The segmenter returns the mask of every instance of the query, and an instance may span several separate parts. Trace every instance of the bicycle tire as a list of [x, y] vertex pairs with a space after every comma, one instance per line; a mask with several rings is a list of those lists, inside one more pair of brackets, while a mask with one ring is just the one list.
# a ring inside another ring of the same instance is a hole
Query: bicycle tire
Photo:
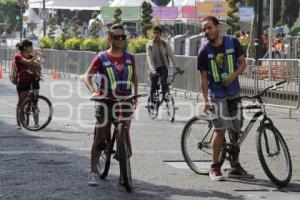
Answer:
[[[268, 123], [269, 124], [263, 124], [258, 128], [256, 140], [257, 151], [260, 162], [263, 169], [265, 173], [270, 180], [277, 185], [281, 187], [287, 186], [291, 180], [292, 174], [292, 163], [289, 150], [287, 145], [284, 139], [278, 129], [272, 124]], [[271, 151], [277, 151], [277, 145], [279, 145], [282, 151], [277, 154], [271, 155], [274, 152], [270, 152], [271, 154], [266, 154], [267, 143]], [[275, 170], [273, 169], [277, 167], [277, 164], [282, 164], [286, 166], [279, 166], [280, 170], [281, 171]], [[271, 163], [266, 160], [276, 158], [275, 162], [272, 160]], [[284, 160], [280, 162], [280, 156], [283, 156]], [[275, 142], [274, 146], [270, 145], [271, 141]], [[280, 167], [285, 167], [285, 170], [281, 173], [283, 168]], [[274, 174], [278, 171], [280, 174]], [[275, 144], [277, 139], [278, 144]]]
[[117, 144], [118, 144], [117, 151], [118, 149], [119, 156], [119, 160], [120, 172], [123, 178], [124, 184], [125, 189], [126, 187], [127, 192], [130, 192], [132, 189], [132, 181], [131, 172], [130, 159], [130, 155], [128, 147], [126, 140], [126, 137], [125, 128], [124, 124], [119, 124], [118, 127], [119, 136]]
[[[38, 100], [37, 101], [39, 105], [39, 109], [40, 109], [40, 105], [44, 105], [41, 107], [45, 108], [46, 111], [44, 112], [50, 112], [42, 119], [45, 119], [43, 123], [39, 124], [36, 126], [29, 124], [30, 120], [29, 118], [35, 114], [31, 106], [32, 102], [30, 98], [28, 97], [23, 103], [20, 107], [20, 121], [23, 127], [31, 131], [36, 131], [40, 130], [44, 128], [51, 122], [53, 114], [53, 109], [52, 104], [49, 99], [43, 96], [39, 95], [37, 96]], [[40, 113], [42, 113], [41, 111], [37, 111], [39, 112], [39, 119], [40, 117]], [[28, 111], [28, 108], [31, 108], [31, 110], [29, 109]]]
[[[150, 97], [148, 97], [147, 106], [148, 113], [150, 118], [153, 119], [155, 119], [158, 115], [158, 105], [156, 104], [152, 105], [152, 103]], [[153, 106], [153, 110], [152, 108], [151, 106]]]
[[105, 179], [107, 177], [110, 167], [111, 155], [109, 145], [106, 145], [105, 149], [102, 151], [97, 164], [97, 168], [98, 170], [99, 176], [101, 179]]
[[[192, 170], [198, 174], [208, 175], [212, 158], [212, 150], [211, 141], [213, 134], [213, 127], [211, 122], [209, 116], [195, 116], [188, 121], [185, 126], [182, 133], [181, 140], [181, 146], [182, 154], [186, 163]], [[222, 151], [220, 155], [220, 158], [219, 162], [221, 166], [225, 159], [224, 151]]]
[[169, 94], [169, 99], [170, 100], [166, 101], [166, 107], [167, 111], [168, 119], [170, 122], [174, 122], [175, 118], [175, 105], [173, 97], [170, 95]]

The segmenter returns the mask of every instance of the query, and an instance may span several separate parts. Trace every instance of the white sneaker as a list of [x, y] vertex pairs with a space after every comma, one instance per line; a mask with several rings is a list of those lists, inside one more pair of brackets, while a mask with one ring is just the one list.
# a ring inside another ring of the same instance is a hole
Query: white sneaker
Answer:
[[21, 126], [17, 125], [16, 126], [17, 129], [21, 129]]
[[89, 186], [97, 186], [98, 184], [98, 175], [97, 174], [92, 172], [92, 173], [89, 174], [88, 183]]

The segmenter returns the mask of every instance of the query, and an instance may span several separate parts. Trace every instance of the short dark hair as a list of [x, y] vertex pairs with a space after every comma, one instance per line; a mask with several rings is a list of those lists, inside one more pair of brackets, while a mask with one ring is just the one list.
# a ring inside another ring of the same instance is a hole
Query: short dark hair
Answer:
[[215, 26], [219, 25], [220, 23], [218, 19], [214, 16], [206, 16], [202, 21], [202, 22], [207, 21], [212, 21]]
[[122, 24], [115, 24], [111, 26], [109, 30], [109, 33], [113, 33], [111, 32], [117, 29], [122, 29], [124, 32], [124, 28]]
[[33, 45], [33, 44], [30, 40], [26, 39], [23, 40], [19, 43], [16, 44], [16, 48], [17, 47], [19, 51], [24, 51], [26, 48], [34, 46]]
[[157, 25], [153, 27], [153, 31], [160, 31], [158, 32], [162, 33], [162, 27]]

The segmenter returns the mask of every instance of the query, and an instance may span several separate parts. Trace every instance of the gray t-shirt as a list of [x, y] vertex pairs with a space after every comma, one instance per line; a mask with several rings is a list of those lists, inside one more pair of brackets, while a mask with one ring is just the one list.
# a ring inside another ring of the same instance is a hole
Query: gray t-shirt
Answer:
[[154, 41], [152, 48], [154, 48], [155, 52], [154, 50], [155, 53], [154, 58], [154, 64], [156, 68], [160, 67], [165, 66], [164, 60], [162, 54], [162, 52], [160, 50], [160, 45], [163, 45], [160, 43], [155, 43]]

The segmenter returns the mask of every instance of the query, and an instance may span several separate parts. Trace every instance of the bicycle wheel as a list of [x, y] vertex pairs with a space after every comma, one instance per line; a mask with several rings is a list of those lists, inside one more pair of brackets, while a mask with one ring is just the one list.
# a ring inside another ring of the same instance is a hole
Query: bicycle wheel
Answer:
[[149, 96], [147, 103], [147, 107], [148, 113], [151, 119], [155, 119], [158, 115], [158, 108], [157, 104], [153, 104], [151, 101], [150, 97]]
[[120, 174], [122, 175], [124, 183], [124, 185], [127, 191], [130, 192], [132, 188], [131, 168], [130, 163], [130, 155], [129, 148], [126, 141], [126, 132], [124, 124], [119, 124], [118, 127], [119, 136], [117, 144], [117, 149], [119, 154], [119, 158]]
[[168, 119], [170, 122], [174, 122], [175, 116], [175, 105], [173, 97], [170, 95], [168, 95], [168, 100], [166, 102], [166, 109], [167, 111]]
[[271, 124], [262, 124], [259, 128], [257, 132], [257, 136], [256, 141], [257, 151], [260, 162], [264, 171], [270, 180], [277, 185], [282, 187], [288, 185], [291, 179], [292, 175], [292, 163], [288, 147], [285, 141], [279, 131]]
[[27, 98], [21, 106], [19, 111], [20, 113], [20, 121], [23, 127], [29, 130], [33, 131], [37, 131], [42, 129], [46, 127], [50, 122], [52, 118], [53, 114], [53, 109], [52, 104], [46, 97], [38, 95], [40, 96], [37, 97], [37, 101], [36, 103], [32, 102], [31, 98]]
[[[210, 120], [209, 116], [196, 116], [189, 120], [186, 124], [183, 130], [181, 138], [181, 148], [184, 159], [188, 166], [195, 172], [199, 174], [206, 175], [209, 173], [210, 166], [212, 159], [212, 147], [211, 143], [213, 134], [213, 126]], [[225, 155], [223, 151], [220, 155], [220, 164], [222, 165], [225, 159]]]
[[111, 155], [109, 145], [106, 145], [104, 150], [102, 151], [97, 164], [97, 168], [98, 170], [99, 176], [101, 179], [105, 179], [108, 174], [110, 166]]

